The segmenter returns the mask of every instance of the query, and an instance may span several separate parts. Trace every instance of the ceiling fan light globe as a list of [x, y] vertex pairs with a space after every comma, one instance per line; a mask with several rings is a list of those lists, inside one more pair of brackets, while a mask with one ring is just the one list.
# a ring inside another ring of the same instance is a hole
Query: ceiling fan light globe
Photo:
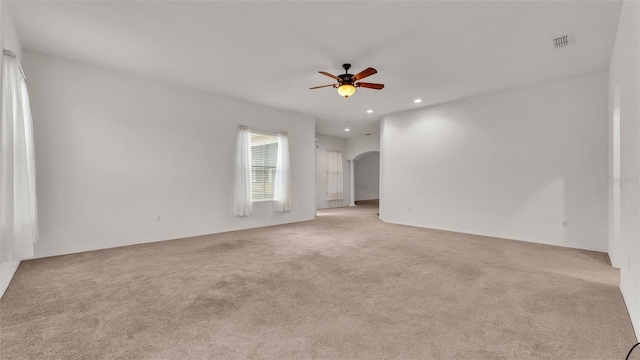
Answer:
[[343, 84], [338, 87], [338, 93], [346, 98], [347, 98], [355, 93], [355, 87], [351, 84]]

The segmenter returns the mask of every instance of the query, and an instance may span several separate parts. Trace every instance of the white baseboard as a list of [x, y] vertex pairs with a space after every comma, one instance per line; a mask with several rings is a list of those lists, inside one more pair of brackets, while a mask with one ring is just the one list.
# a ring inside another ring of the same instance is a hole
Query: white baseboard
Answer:
[[265, 227], [277, 226], [313, 220], [315, 218], [311, 218], [302, 220], [276, 224], [271, 224], [263, 226], [231, 229], [213, 233], [190, 233], [167, 237], [137, 241], [132, 241], [109, 244], [104, 246], [85, 247], [70, 249], [60, 251], [36, 254], [33, 259], [45, 258], [49, 257], [67, 255], [91, 251], [103, 250], [128, 246], [176, 240], [201, 236], [220, 234], [233, 231], [239, 231]]
[[636, 338], [636, 343], [640, 337], [640, 325], [639, 321], [634, 321], [636, 318], [631, 306], [629, 306], [630, 304], [627, 299], [629, 298], [624, 294], [626, 293], [624, 287], [621, 285], [619, 288], [626, 306], [628, 313], [630, 319], [633, 327]]
[[59, 251], [37, 254], [33, 259], [47, 258], [50, 257], [66, 255], [101, 250], [123, 247], [128, 246], [152, 243], [157, 242], [168, 241], [180, 239], [184, 238], [188, 238], [206, 235], [211, 235], [209, 234], [188, 234], [178, 237], [151, 239], [150, 240], [134, 241], [116, 243], [103, 246], [87, 247], [82, 247], [70, 249]]
[[4, 295], [14, 275], [20, 264], [20, 261], [16, 260], [7, 262], [1, 264], [0, 275], [1, 282], [0, 287], [0, 299]]
[[407, 223], [386, 221], [381, 217], [380, 219], [385, 222], [402, 225], [429, 229], [440, 230], [465, 234], [475, 235], [510, 240], [520, 241], [561, 247], [600, 252], [604, 252], [607, 253], [608, 249], [598, 248], [594, 247], [559, 243], [550, 241], [546, 241], [538, 239], [522, 238], [507, 236], [500, 234], [490, 234], [472, 231], [431, 226], [424, 226]]

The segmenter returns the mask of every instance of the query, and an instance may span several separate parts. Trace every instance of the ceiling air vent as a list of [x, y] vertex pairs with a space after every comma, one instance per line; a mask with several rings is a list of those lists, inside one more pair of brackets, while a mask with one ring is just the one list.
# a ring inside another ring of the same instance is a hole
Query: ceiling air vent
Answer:
[[571, 44], [572, 42], [572, 35], [568, 34], [553, 39], [554, 47], [554, 48], [558, 48], [565, 47]]

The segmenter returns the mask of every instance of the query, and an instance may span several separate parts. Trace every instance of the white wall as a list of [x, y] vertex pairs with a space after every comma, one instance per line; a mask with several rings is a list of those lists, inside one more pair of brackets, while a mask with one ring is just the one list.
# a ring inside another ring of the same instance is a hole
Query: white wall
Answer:
[[371, 152], [363, 155], [355, 160], [354, 175], [355, 200], [366, 200], [379, 199], [380, 152]]
[[[316, 134], [317, 141], [316, 158], [316, 203], [317, 209], [321, 209], [348, 206], [350, 197], [350, 168], [347, 159], [347, 140], [343, 138], [339, 138], [320, 134]], [[343, 153], [343, 178], [344, 200], [340, 201], [327, 201], [326, 167], [325, 160], [326, 150], [339, 151]]]
[[[205, 234], [313, 219], [315, 214], [314, 187], [314, 119], [190, 89], [171, 86], [32, 52], [25, 52], [24, 63], [32, 98], [38, 180], [40, 239], [35, 248], [37, 257]], [[237, 128], [239, 124], [261, 129], [284, 130], [289, 132], [293, 190], [293, 211], [284, 214], [272, 212], [272, 202], [257, 203], [252, 216], [245, 218], [233, 217], [234, 162]]]
[[7, 49], [13, 51], [17, 55], [18, 59], [22, 59], [22, 49], [8, 6], [7, 2], [2, 2], [0, 6], [1, 8], [1, 19], [2, 43], [3, 49]]
[[[619, 90], [620, 106], [620, 178], [624, 180], [620, 193], [620, 233], [618, 240], [612, 231], [609, 246], [610, 256], [621, 269], [621, 277], [620, 288], [625, 300], [637, 337], [640, 337], [640, 196], [638, 180], [640, 175], [640, 72], [640, 3], [636, 1], [624, 1], [621, 12], [617, 35], [609, 71], [609, 133], [611, 162], [609, 177], [613, 178], [613, 155], [612, 118], [615, 92]], [[610, 203], [610, 213], [614, 214], [613, 190], [615, 186], [619, 187], [620, 181], [613, 181], [609, 187]]]
[[369, 136], [362, 136], [351, 138], [347, 140], [347, 150], [346, 159], [351, 160], [365, 153], [375, 151], [380, 151], [380, 135], [371, 135]]
[[[11, 50], [17, 55], [18, 59], [22, 59], [22, 50], [8, 7], [7, 2], [1, 0], [0, 5], [0, 48]], [[1, 250], [8, 247], [5, 241], [13, 241], [13, 239], [8, 238], [0, 239], [0, 297], [3, 295], [19, 265], [20, 261], [9, 257]], [[4, 67], [4, 56], [0, 56], [0, 84], [2, 84], [2, 70]]]
[[[510, 91], [482, 96], [386, 116], [382, 122], [381, 151], [381, 219], [390, 222], [602, 251], [607, 249], [607, 72]], [[568, 220], [568, 227], [562, 227], [564, 219]]]

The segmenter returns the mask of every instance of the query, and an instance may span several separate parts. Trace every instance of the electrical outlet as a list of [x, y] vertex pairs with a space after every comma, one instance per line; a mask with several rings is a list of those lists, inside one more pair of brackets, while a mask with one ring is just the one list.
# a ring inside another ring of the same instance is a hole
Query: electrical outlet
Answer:
[[631, 259], [632, 258], [628, 257], [628, 269], [630, 272], [631, 268]]
[[568, 227], [568, 221], [567, 219], [563, 219], [562, 224], [563, 227]]
[[408, 207], [407, 210], [407, 212], [411, 212], [411, 207]]
[[161, 215], [159, 214], [158, 213], [155, 217], [155, 221], [157, 222], [161, 221]]

